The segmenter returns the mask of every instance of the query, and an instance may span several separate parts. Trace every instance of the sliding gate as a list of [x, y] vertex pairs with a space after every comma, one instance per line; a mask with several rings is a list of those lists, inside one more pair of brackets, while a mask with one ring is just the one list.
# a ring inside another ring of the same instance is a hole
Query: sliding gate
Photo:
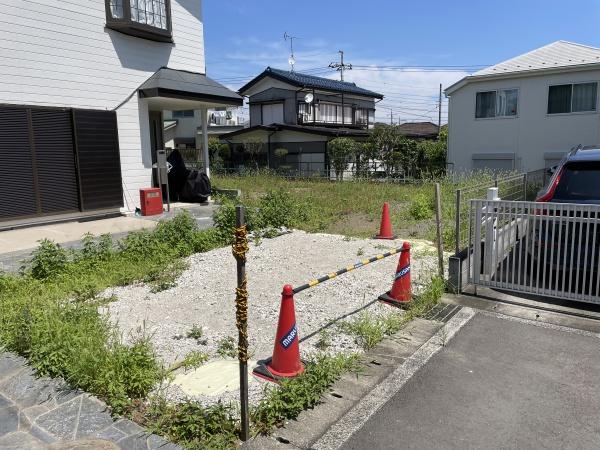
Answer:
[[472, 251], [469, 256], [469, 282], [475, 285], [511, 291], [600, 304], [600, 205], [543, 203], [495, 200], [471, 200], [470, 239]]

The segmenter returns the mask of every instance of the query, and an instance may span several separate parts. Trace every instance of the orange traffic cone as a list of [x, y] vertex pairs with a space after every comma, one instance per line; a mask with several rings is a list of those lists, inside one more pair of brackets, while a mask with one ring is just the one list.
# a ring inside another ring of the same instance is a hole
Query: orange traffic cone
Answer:
[[393, 234], [389, 211], [389, 206], [386, 201], [383, 205], [381, 222], [379, 234], [374, 237], [376, 239], [387, 239], [391, 240], [396, 239], [396, 236]]
[[291, 285], [285, 285], [283, 288], [279, 319], [272, 358], [258, 362], [258, 366], [253, 371], [254, 375], [265, 379], [269, 381], [277, 381], [280, 377], [288, 378], [296, 376], [304, 372], [304, 367], [300, 359], [298, 333], [295, 316], [295, 312], [293, 294], [293, 289]]
[[386, 293], [379, 296], [379, 299], [387, 303], [397, 306], [402, 306], [410, 303], [412, 294], [411, 291], [410, 255], [410, 245], [408, 242], [404, 242], [395, 275], [392, 289]]

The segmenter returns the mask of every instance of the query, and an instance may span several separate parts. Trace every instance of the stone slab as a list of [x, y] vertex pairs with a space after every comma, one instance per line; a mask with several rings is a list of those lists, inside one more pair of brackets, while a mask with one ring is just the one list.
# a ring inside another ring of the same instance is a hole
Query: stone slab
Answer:
[[[234, 391], [239, 389], [239, 366], [237, 360], [215, 360], [189, 372], [182, 372], [176, 375], [173, 383], [179, 386], [183, 392], [191, 396], [198, 395], [216, 396], [229, 391]], [[252, 368], [256, 366], [256, 361], [248, 361], [249, 384], [258, 382], [252, 375]]]

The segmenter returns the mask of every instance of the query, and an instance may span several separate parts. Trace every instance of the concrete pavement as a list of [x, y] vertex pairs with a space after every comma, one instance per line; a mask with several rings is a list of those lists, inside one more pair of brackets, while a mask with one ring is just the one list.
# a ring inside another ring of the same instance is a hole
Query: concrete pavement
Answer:
[[87, 232], [97, 236], [104, 234], [111, 234], [116, 241], [131, 232], [146, 229], [151, 229], [156, 226], [159, 220], [171, 218], [180, 211], [184, 209], [196, 218], [199, 228], [204, 229], [212, 226], [212, 215], [217, 206], [212, 203], [204, 205], [182, 204], [173, 204], [170, 212], [166, 212], [161, 215], [144, 217], [140, 216], [121, 216], [107, 219], [76, 221], [28, 227], [4, 231], [0, 232], [0, 271], [16, 271], [38, 245], [38, 241], [47, 238], [66, 248], [78, 248], [81, 243], [81, 239]]
[[419, 449], [512, 448], [527, 449], [550, 448], [599, 448], [600, 424], [597, 419], [600, 409], [600, 373], [599, 334], [491, 313], [478, 312], [441, 351], [436, 354], [368, 419], [359, 430], [345, 441], [329, 447], [348, 449], [383, 449], [410, 448]]

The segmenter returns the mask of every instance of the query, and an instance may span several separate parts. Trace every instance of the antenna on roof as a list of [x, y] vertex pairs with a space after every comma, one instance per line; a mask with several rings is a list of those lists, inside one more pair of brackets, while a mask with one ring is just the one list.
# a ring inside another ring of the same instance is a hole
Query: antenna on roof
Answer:
[[340, 50], [338, 52], [340, 55], [340, 61], [339, 63], [335, 62], [330, 63], [328, 67], [335, 69], [340, 72], [340, 77], [341, 81], [344, 81], [344, 70], [352, 70], [352, 64], [349, 63], [345, 64], [344, 61], [344, 51]]
[[295, 71], [294, 70], [295, 60], [293, 46], [293, 40], [296, 39], [301, 39], [298, 37], [292, 36], [290, 35], [286, 32], [284, 32], [284, 39], [285, 41], [290, 40], [290, 56], [288, 60], [289, 65], [290, 64], [291, 68], [291, 72]]

